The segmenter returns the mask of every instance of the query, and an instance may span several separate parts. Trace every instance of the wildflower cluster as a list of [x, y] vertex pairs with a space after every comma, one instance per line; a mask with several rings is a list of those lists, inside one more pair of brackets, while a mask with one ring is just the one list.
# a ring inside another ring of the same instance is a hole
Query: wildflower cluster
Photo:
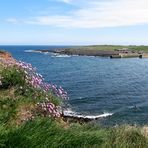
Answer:
[[53, 103], [49, 102], [42, 102], [44, 103], [39, 103], [37, 104], [38, 106], [42, 111], [44, 115], [45, 116], [47, 116], [50, 115], [48, 116], [52, 115], [54, 117], [60, 117], [62, 113], [61, 114], [60, 107], [59, 106], [55, 106]]
[[42, 86], [43, 90], [47, 92], [48, 91], [50, 91], [55, 95], [60, 98], [64, 99], [64, 100], [68, 99], [67, 92], [60, 86], [59, 88], [57, 85], [44, 83]]
[[[6, 69], [10, 67], [14, 67], [17, 71], [23, 71], [24, 73], [23, 78], [25, 81], [26, 85], [40, 91], [42, 91], [46, 94], [50, 94], [48, 93], [55, 95], [57, 97], [65, 100], [69, 98], [68, 97], [67, 92], [60, 86], [59, 88], [57, 85], [45, 83], [43, 78], [42, 75], [41, 75], [36, 72], [36, 68], [33, 68], [31, 64], [19, 61], [5, 60], [0, 59], [0, 62], [4, 64], [5, 68]], [[47, 101], [45, 97], [45, 99], [41, 101], [43, 102], [37, 103], [37, 105], [44, 113], [44, 115], [50, 115], [56, 117], [60, 117], [61, 113], [58, 106], [55, 105], [51, 102], [49, 100]], [[3, 77], [2, 78], [0, 74], [0, 85], [3, 85], [2, 81]], [[21, 87], [22, 89], [22, 86]]]
[[36, 70], [36, 68], [33, 68], [32, 65], [24, 62], [19, 61], [17, 64], [17, 66], [20, 66], [18, 67], [23, 68], [26, 75], [26, 82], [35, 88], [39, 88], [44, 90], [43, 91], [47, 92], [49, 91], [51, 92], [58, 97], [66, 100], [67, 98], [68, 100], [67, 92], [65, 91], [64, 90], [61, 86], [59, 87], [56, 85], [45, 83], [42, 75], [37, 73]]

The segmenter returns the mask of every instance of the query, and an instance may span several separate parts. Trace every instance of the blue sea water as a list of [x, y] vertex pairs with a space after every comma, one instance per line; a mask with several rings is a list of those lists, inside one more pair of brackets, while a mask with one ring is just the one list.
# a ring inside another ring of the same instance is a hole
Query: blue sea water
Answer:
[[79, 113], [87, 115], [99, 115], [107, 113], [112, 113], [112, 116], [107, 116], [109, 117], [99, 119], [97, 122], [101, 124], [110, 125], [121, 124], [125, 123], [134, 124], [148, 124], [148, 58], [142, 59], [137, 58], [123, 59], [114, 59], [98, 57], [78, 56], [59, 56], [51, 54], [40, 53], [24, 52], [28, 50], [43, 49], [48, 49], [53, 50], [59, 48], [64, 48], [64, 46], [0, 46], [0, 49], [3, 49], [12, 53], [12, 54], [17, 60], [21, 60], [30, 63], [38, 69], [38, 72], [42, 74], [47, 82], [56, 84], [62, 86], [68, 93], [70, 98], [68, 102], [67, 102], [72, 110]]

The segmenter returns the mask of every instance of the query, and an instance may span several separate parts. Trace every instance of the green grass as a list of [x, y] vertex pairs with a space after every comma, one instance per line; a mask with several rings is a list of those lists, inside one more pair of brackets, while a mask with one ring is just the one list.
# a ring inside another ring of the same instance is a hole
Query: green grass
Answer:
[[148, 50], [148, 46], [141, 46], [143, 45], [139, 46], [131, 45], [130, 46], [116, 45], [92, 45], [90, 46], [84, 46], [72, 47], [71, 50], [76, 49], [81, 49], [96, 50], [102, 50], [109, 51], [113, 51], [118, 49], [127, 48], [134, 51], [143, 51], [147, 52]]
[[4, 53], [7, 52], [3, 50], [1, 49], [0, 49], [0, 53]]
[[129, 46], [129, 49], [137, 51], [143, 51], [148, 52], [148, 46]]
[[1, 146], [8, 148], [17, 148], [15, 147], [22, 148], [45, 148], [51, 147], [54, 148], [99, 148], [147, 148], [148, 146], [148, 142], [146, 137], [142, 135], [139, 129], [135, 127], [129, 130], [127, 130], [128, 126], [126, 126], [115, 128], [107, 128], [97, 127], [93, 125], [81, 125], [77, 124], [69, 125], [69, 127], [65, 128], [63, 128], [61, 124], [60, 126], [54, 119], [44, 118], [38, 117], [31, 121], [29, 121], [22, 125], [18, 127], [7, 128], [1, 124], [0, 127], [1, 131], [0, 136], [0, 146], [3, 147]]
[[95, 45], [91, 46], [87, 46], [77, 47], [75, 48], [84, 49], [97, 50], [110, 50], [108, 51], [112, 50], [110, 51], [122, 48], [126, 47], [125, 46], [121, 46], [117, 45], [118, 46], [112, 45]]
[[6, 143], [7, 143], [6, 147], [15, 147], [32, 148], [36, 147], [40, 148], [45, 147], [53, 147], [51, 148], [58, 147], [63, 147], [67, 148], [72, 147], [94, 147], [100, 145], [100, 146], [103, 144], [104, 138], [106, 134], [105, 130], [97, 130], [99, 131], [93, 130], [89, 130], [89, 128], [81, 127], [79, 126], [71, 127], [68, 129], [61, 128], [54, 120], [43, 118], [44, 119], [40, 118], [34, 120], [27, 123], [21, 127], [14, 130], [13, 130], [7, 134], [8, 139]]

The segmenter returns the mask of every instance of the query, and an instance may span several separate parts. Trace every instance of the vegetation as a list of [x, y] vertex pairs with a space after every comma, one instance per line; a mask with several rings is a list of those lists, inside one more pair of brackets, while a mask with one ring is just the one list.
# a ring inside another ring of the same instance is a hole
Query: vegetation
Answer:
[[0, 53], [5, 53], [5, 51], [4, 50], [0, 50]]
[[76, 49], [83, 49], [87, 50], [85, 49], [94, 50], [100, 50], [109, 51], [113, 51], [118, 49], [127, 48], [130, 50], [137, 51], [142, 51], [147, 52], [148, 50], [148, 46], [142, 46], [144, 45], [139, 46], [133, 45], [126, 46], [122, 45], [94, 45], [90, 46], [86, 46], [72, 47], [71, 50]]
[[101, 127], [92, 123], [80, 125], [79, 123], [71, 123], [64, 122], [59, 107], [61, 105], [62, 99], [67, 99], [66, 93], [61, 87], [53, 86], [44, 82], [42, 77], [38, 74], [35, 71], [30, 64], [22, 63], [24, 62], [9, 61], [1, 60], [0, 63], [0, 148], [51, 148], [72, 148], [70, 147], [79, 148], [96, 148], [100, 147], [105, 148], [148, 148], [148, 140], [146, 135], [146, 131], [139, 127], [133, 127], [125, 125], [118, 127], [111, 127], [107, 128]]

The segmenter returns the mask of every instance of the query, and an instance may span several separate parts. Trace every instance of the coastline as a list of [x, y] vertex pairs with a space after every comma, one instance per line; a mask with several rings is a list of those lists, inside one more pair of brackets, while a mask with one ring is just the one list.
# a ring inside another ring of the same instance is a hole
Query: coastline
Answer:
[[[77, 113], [70, 111], [69, 111], [65, 109], [66, 110], [62, 110], [62, 112], [61, 116], [62, 120], [66, 122], [70, 122], [70, 123], [72, 122], [83, 123], [81, 124], [86, 123], [93, 121], [98, 120], [107, 116], [109, 116], [112, 114], [106, 114], [108, 115], [101, 114], [96, 116], [92, 115], [89, 115], [89, 116], [81, 114], [81, 115]], [[17, 62], [9, 52], [3, 51], [0, 50], [0, 60], [3, 60], [1, 61], [5, 60], [6, 64], [8, 61], [8, 64], [10, 60], [12, 63]], [[47, 52], [48, 50], [44, 51], [42, 52]], [[39, 51], [34, 51], [37, 52], [41, 52]]]
[[48, 53], [48, 52], [57, 54], [62, 55], [70, 55], [87, 56], [95, 56], [115, 58], [148, 58], [148, 47], [146, 46], [122, 46], [104, 45], [105, 46], [99, 45], [101, 46], [97, 45], [99, 46], [85, 46], [72, 48], [56, 49], [52, 51], [50, 50], [45, 50], [43, 49], [39, 50], [35, 50], [32, 52]]
[[[10, 86], [4, 88], [0, 87], [0, 123], [0, 127], [1, 131], [0, 136], [0, 146], [5, 148], [10, 147], [21, 147], [23, 148], [30, 147], [32, 148], [37, 147], [84, 147], [88, 148], [92, 147], [100, 147], [104, 148], [115, 147], [131, 147], [146, 148], [148, 145], [148, 137], [147, 133], [148, 129], [147, 126], [140, 127], [136, 125], [132, 126], [128, 125], [118, 125], [111, 127], [106, 127], [100, 126], [94, 123], [87, 123], [90, 118], [89, 116], [85, 116], [79, 115], [79, 120], [72, 115], [72, 120], [69, 116], [68, 119], [61, 117], [50, 116], [49, 114], [46, 114], [47, 109], [45, 104], [48, 99], [54, 100], [53, 104], [57, 101], [55, 96], [49, 96], [43, 92], [40, 92], [40, 89], [36, 88], [30, 88], [30, 85], [26, 86], [26, 82], [23, 88], [21, 81], [15, 81], [18, 83], [11, 83], [11, 81], [14, 82], [14, 80], [22, 80], [25, 76], [23, 70], [23, 68], [19, 74], [19, 69], [14, 68], [18, 68], [16, 64], [13, 68], [13, 72], [10, 65], [14, 63], [8, 62], [9, 65], [3, 65], [0, 68], [0, 75], [2, 79], [6, 79], [2, 83], [8, 81], [7, 85]], [[0, 53], [0, 57], [6, 60], [13, 60], [13, 57], [9, 54], [4, 53]], [[100, 115], [98, 117], [106, 117], [112, 114], [107, 113]], [[22, 66], [26, 68], [25, 63], [21, 63], [18, 67]], [[44, 101], [41, 99], [45, 99], [46, 96], [46, 99], [44, 103], [38, 103], [38, 101]], [[10, 73], [11, 71], [14, 77], [8, 77]], [[93, 120], [97, 119], [97, 115], [93, 116]], [[49, 106], [54, 105], [50, 103]], [[15, 72], [18, 75], [14, 75]], [[31, 68], [29, 64], [29, 68]]]

